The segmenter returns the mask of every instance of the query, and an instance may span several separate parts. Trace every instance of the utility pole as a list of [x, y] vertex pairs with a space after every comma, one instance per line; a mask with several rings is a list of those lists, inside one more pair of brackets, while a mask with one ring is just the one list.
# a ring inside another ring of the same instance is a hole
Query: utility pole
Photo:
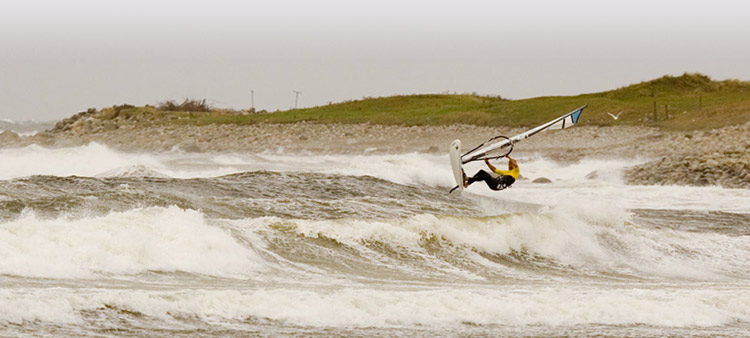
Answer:
[[298, 99], [299, 95], [303, 92], [297, 91], [293, 91], [294, 94], [295, 92], [295, 100], [294, 109], [297, 109], [298, 103]]

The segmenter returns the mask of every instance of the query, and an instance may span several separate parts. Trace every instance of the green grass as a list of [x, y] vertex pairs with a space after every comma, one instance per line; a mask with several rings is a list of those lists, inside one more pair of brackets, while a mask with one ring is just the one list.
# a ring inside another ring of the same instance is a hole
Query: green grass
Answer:
[[[296, 109], [262, 114], [240, 115], [214, 111], [207, 113], [179, 113], [179, 118], [170, 118], [177, 123], [202, 125], [220, 123], [243, 124], [266, 123], [289, 123], [299, 121], [310, 121], [318, 123], [368, 123], [394, 125], [434, 125], [467, 124], [487, 126], [535, 126], [585, 104], [589, 104], [580, 121], [582, 125], [647, 125], [673, 130], [705, 129], [740, 124], [750, 121], [750, 83], [733, 80], [715, 81], [701, 74], [685, 74], [681, 76], [669, 76], [605, 92], [568, 96], [541, 97], [521, 100], [510, 100], [494, 97], [471, 95], [411, 95], [364, 99], [304, 109]], [[608, 111], [614, 114], [623, 112], [616, 121], [607, 115]], [[656, 117], [654, 117], [654, 104], [656, 104]]]

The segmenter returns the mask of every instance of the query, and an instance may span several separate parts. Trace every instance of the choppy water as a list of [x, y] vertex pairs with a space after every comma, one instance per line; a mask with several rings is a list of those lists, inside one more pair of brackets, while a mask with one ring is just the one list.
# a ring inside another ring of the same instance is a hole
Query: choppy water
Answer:
[[0, 133], [7, 130], [11, 131], [24, 136], [28, 136], [36, 134], [40, 131], [52, 128], [56, 122], [54, 121], [16, 121], [4, 119], [0, 119]]
[[[523, 172], [528, 178], [548, 177], [554, 182], [543, 186], [523, 179], [512, 188], [497, 194], [477, 184], [462, 195], [446, 195], [452, 179], [446, 156], [419, 154], [348, 156], [301, 154], [194, 154], [177, 152], [157, 154], [126, 154], [95, 145], [53, 150], [39, 147], [0, 149], [0, 336], [21, 336], [293, 336], [552, 336], [742, 336], [750, 333], [750, 190], [714, 188], [624, 186], [619, 175], [631, 161], [590, 160], [561, 165], [529, 154], [519, 157]], [[596, 179], [584, 178], [596, 169]]]

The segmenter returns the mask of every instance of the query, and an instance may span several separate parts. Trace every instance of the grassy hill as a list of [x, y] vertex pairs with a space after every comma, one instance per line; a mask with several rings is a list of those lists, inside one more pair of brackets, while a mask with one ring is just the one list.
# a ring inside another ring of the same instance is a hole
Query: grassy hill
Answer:
[[[541, 97], [521, 100], [509, 100], [498, 97], [470, 95], [411, 95], [364, 99], [310, 108], [289, 110], [270, 113], [242, 115], [216, 111], [201, 113], [176, 113], [171, 117], [175, 123], [195, 124], [199, 125], [217, 123], [248, 124], [263, 122], [276, 123], [286, 123], [304, 120], [322, 123], [358, 123], [420, 125], [468, 124], [491, 126], [532, 126], [546, 121], [585, 104], [589, 105], [580, 122], [585, 125], [647, 125], [677, 130], [705, 129], [740, 124], [750, 121], [750, 83], [733, 80], [715, 81], [702, 74], [685, 74], [681, 76], [666, 76], [653, 80], [605, 92], [568, 96]], [[616, 114], [622, 112], [617, 121], [606, 114]]]

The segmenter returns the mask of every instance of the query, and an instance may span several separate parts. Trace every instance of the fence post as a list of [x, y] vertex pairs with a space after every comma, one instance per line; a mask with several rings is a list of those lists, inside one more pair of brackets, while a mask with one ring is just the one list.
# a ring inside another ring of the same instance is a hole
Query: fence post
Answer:
[[653, 103], [653, 113], [654, 121], [655, 123], [658, 119], [657, 112], [657, 105], [655, 100]]
[[665, 119], [668, 120], [669, 120], [669, 115], [668, 106], [669, 108], [668, 104], [665, 104]]

